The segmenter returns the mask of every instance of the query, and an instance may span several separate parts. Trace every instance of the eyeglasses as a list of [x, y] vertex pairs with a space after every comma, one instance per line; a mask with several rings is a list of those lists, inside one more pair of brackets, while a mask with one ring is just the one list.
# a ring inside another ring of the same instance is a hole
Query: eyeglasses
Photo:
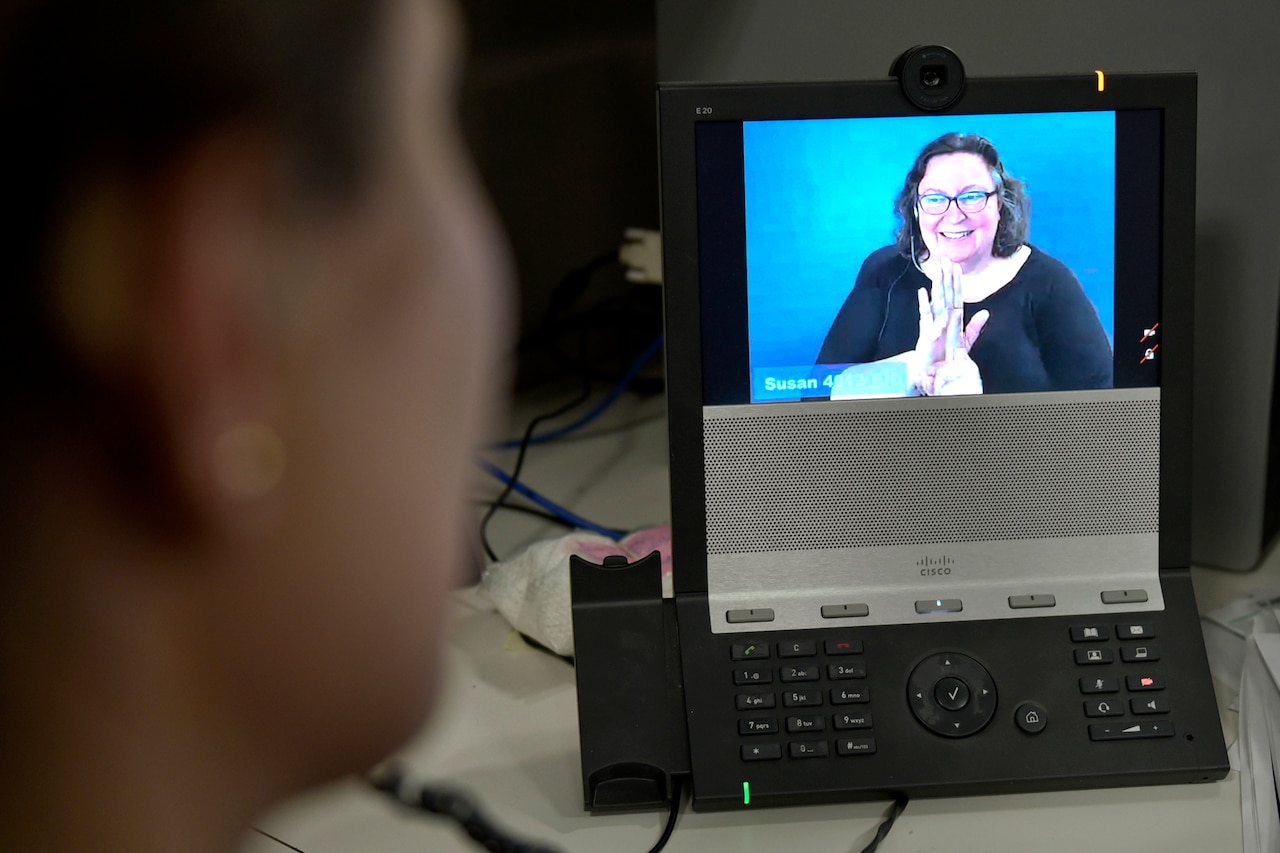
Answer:
[[976, 213], [984, 210], [990, 197], [997, 194], [997, 191], [968, 190], [954, 197], [939, 193], [928, 193], [918, 197], [918, 204], [921, 211], [931, 215], [940, 215], [946, 213], [953, 201], [960, 211], [966, 213]]

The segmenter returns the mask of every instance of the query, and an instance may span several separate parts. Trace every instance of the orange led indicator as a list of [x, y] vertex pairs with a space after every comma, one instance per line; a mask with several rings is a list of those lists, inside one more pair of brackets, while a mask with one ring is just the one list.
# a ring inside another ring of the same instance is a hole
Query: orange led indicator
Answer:
[[1104, 91], [1105, 85], [1105, 76], [1103, 70], [1096, 70], [1095, 72], [1097, 76], [1097, 90], [1100, 92]]

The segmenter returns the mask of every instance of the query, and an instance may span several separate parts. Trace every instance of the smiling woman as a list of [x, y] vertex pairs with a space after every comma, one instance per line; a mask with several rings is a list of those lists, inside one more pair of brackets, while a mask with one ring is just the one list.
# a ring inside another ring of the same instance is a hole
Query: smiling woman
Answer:
[[25, 0], [0, 12], [0, 100], [9, 127], [0, 148], [11, 168], [1, 232], [9, 269], [0, 377], [7, 402], [0, 416], [0, 536], [7, 564], [0, 576], [0, 848], [16, 850], [230, 850], [253, 816], [289, 792], [370, 766], [415, 732], [434, 702], [449, 586], [463, 557], [470, 447], [483, 439], [504, 371], [497, 349], [507, 326], [505, 254], [460, 142], [452, 111], [459, 26], [443, 0], [99, 3]]
[[1005, 167], [992, 142], [976, 134], [947, 133], [929, 143], [919, 152], [894, 205], [899, 221], [895, 244], [873, 252], [864, 262], [853, 289], [833, 321], [815, 362], [822, 365], [899, 362], [906, 366], [908, 393], [934, 395], [1051, 391], [1112, 387], [1113, 361], [1106, 332], [1074, 274], [1064, 264], [1028, 243], [1030, 201], [1022, 184]]

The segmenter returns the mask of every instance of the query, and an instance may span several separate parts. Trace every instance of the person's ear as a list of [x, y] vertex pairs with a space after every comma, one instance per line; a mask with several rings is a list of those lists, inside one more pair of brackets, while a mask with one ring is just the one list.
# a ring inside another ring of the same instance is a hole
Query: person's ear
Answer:
[[279, 437], [280, 400], [278, 346], [272, 330], [279, 327], [269, 286], [282, 187], [278, 173], [279, 149], [267, 135], [249, 132], [229, 132], [210, 136], [182, 152], [159, 175], [145, 181], [103, 180], [86, 191], [72, 211], [59, 252], [59, 308], [73, 348], [106, 390], [114, 413], [125, 428], [141, 431], [131, 450], [142, 449], [146, 471], [148, 499], [176, 501], [176, 510], [199, 527], [237, 512], [245, 497], [258, 497], [279, 479], [284, 459]]

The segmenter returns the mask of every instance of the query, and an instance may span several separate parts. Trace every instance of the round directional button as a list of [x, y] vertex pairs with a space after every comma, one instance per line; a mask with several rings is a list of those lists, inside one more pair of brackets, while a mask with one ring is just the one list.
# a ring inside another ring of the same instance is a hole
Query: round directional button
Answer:
[[964, 707], [969, 702], [970, 694], [967, 684], [959, 678], [951, 676], [947, 676], [938, 680], [934, 687], [934, 699], [937, 704], [949, 711], [956, 711]]
[[913, 713], [923, 725], [938, 734], [948, 737], [963, 737], [975, 734], [986, 726], [995, 712], [997, 701], [995, 684], [989, 672], [976, 659], [960, 653], [944, 652], [927, 657], [915, 666], [908, 678], [907, 697]]

